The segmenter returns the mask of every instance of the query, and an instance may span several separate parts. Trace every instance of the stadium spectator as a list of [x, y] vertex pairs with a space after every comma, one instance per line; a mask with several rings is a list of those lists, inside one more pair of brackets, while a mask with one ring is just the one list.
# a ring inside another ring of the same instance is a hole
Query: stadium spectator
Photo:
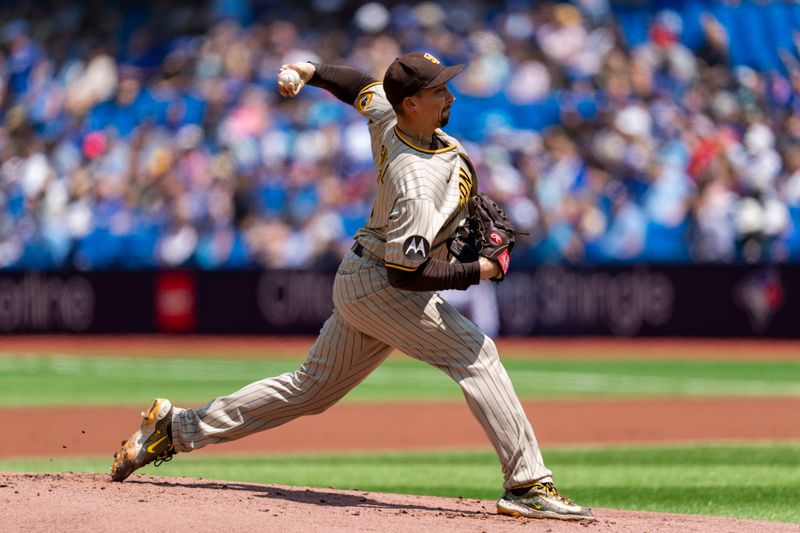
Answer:
[[[531, 235], [520, 239], [515, 264], [574, 263], [792, 261], [800, 260], [800, 68], [797, 35], [800, 7], [793, 3], [742, 1], [739, 10], [724, 2], [690, 1], [664, 11], [649, 3], [610, 3], [604, 0], [522, 3], [457, 2], [351, 6], [346, 2], [189, 2], [91, 5], [69, 0], [0, 7], [0, 209], [0, 268], [83, 268], [182, 266], [205, 268], [300, 268], [336, 265], [355, 230], [367, 219], [373, 180], [368, 135], [355, 116], [322, 93], [287, 102], [275, 98], [275, 73], [281, 64], [306, 59], [368, 65], [376, 76], [403, 50], [428, 49], [450, 61], [470, 64], [452, 89], [464, 111], [447, 128], [469, 143], [480, 177], [480, 187], [502, 202], [513, 219]], [[768, 26], [771, 41], [758, 40], [745, 32], [747, 16]]]

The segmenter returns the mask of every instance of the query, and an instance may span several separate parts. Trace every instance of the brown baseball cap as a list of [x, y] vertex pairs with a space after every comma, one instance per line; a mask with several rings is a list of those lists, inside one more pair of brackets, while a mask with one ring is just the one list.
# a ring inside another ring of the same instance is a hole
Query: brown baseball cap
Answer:
[[397, 106], [406, 97], [414, 94], [421, 89], [434, 87], [447, 82], [463, 70], [465, 65], [444, 66], [439, 59], [427, 52], [411, 52], [395, 59], [386, 71], [383, 82], [384, 90], [389, 101], [393, 106]]

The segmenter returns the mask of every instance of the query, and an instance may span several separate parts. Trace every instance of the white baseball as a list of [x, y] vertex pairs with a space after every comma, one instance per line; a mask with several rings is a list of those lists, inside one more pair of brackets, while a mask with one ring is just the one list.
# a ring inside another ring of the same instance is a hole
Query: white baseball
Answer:
[[299, 88], [301, 84], [301, 79], [299, 75], [295, 70], [289, 69], [284, 69], [279, 73], [278, 80], [281, 85], [285, 88], [294, 87], [295, 90]]

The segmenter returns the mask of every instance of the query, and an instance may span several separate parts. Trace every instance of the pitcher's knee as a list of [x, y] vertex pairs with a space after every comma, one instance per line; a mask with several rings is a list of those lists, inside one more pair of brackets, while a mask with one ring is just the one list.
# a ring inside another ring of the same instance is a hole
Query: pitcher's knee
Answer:
[[292, 380], [294, 393], [287, 399], [289, 403], [296, 406], [303, 405], [304, 414], [309, 415], [322, 413], [338, 401], [345, 394], [340, 394], [335, 391], [337, 387], [330, 387], [331, 383], [326, 374], [314, 372], [308, 372], [301, 369], [292, 374]]
[[331, 400], [321, 404], [311, 407], [305, 411], [305, 415], [313, 415], [320, 414], [325, 411], [329, 408], [333, 406], [339, 398], [331, 399]]
[[499, 359], [499, 353], [496, 346], [494, 340], [487, 336], [485, 336], [483, 345], [481, 349], [481, 356], [486, 358], [493, 359]]
[[487, 336], [479, 352], [478, 356], [469, 367], [469, 373], [473, 376], [484, 375], [488, 372], [493, 373], [497, 372], [502, 365], [497, 348], [493, 340]]

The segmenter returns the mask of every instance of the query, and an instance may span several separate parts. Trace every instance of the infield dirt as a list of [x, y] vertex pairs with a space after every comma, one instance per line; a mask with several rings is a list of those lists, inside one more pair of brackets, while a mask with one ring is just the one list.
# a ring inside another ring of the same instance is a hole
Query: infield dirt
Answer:
[[[800, 439], [800, 426], [796, 422], [800, 398], [674, 398], [668, 399], [530, 401], [523, 405], [543, 447], [562, 444], [656, 442], [662, 443], [695, 441]], [[416, 404], [339, 404], [320, 415], [300, 418], [288, 424], [232, 442], [204, 448], [194, 454], [235, 453], [425, 450], [456, 448], [490, 448], [486, 436], [463, 403], [426, 403], [423, 410]], [[56, 457], [82, 455], [111, 455], [120, 440], [129, 436], [142, 420], [136, 408], [32, 407], [28, 408], [0, 408], [0, 417], [5, 427], [15, 428], [0, 440], [0, 458], [24, 456]]]
[[354, 532], [484, 532], [545, 531], [549, 533], [588, 531], [635, 533], [676, 531], [701, 532], [711, 531], [751, 533], [767, 531], [782, 532], [797, 531], [796, 525], [712, 517], [595, 509], [596, 521], [571, 523], [511, 518], [495, 515], [493, 501], [444, 498], [223, 482], [200, 479], [135, 477], [123, 483], [112, 483], [107, 476], [94, 474], [0, 474], [0, 523], [5, 531], [46, 532], [57, 531], [207, 531]]

